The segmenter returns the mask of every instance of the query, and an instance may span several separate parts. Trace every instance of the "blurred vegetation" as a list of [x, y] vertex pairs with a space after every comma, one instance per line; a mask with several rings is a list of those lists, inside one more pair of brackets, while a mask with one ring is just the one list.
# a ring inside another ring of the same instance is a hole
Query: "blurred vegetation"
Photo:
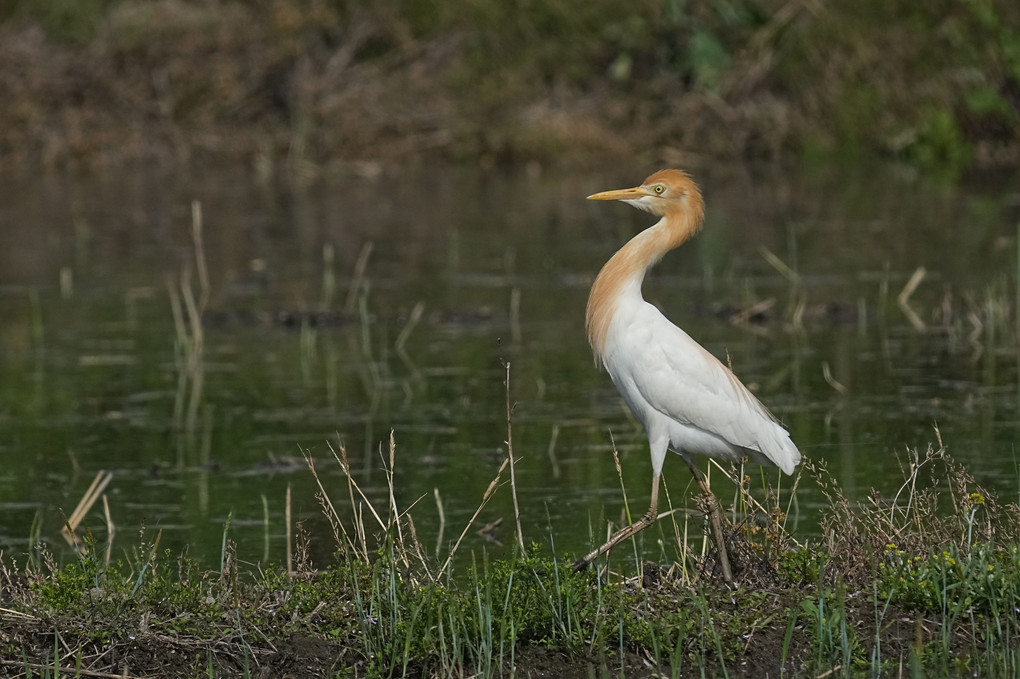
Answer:
[[1020, 154], [1020, 7], [1012, 0], [672, 0], [566, 2], [553, 0], [5, 0], [0, 12], [0, 162], [53, 165], [130, 158], [188, 159], [222, 155], [307, 162], [436, 156], [487, 163], [589, 159], [641, 152], [660, 158], [687, 151], [735, 158], [798, 155], [897, 156], [931, 168], [957, 170], [974, 165], [1017, 165]]

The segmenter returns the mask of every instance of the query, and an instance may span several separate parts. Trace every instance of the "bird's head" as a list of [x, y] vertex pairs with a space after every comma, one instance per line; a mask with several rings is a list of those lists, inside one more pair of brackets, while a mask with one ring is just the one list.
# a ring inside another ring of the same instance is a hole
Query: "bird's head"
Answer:
[[648, 176], [641, 185], [632, 188], [604, 191], [588, 196], [587, 200], [619, 200], [630, 204], [637, 208], [661, 217], [685, 217], [700, 225], [703, 209], [703, 199], [697, 186], [686, 172], [675, 169], [665, 169]]

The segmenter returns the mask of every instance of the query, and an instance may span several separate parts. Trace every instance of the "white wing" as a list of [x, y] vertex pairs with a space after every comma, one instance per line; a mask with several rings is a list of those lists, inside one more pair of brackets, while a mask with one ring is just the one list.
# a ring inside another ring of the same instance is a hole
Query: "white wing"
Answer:
[[672, 445], [687, 453], [700, 453], [732, 459], [747, 454], [761, 461], [770, 461], [789, 475], [800, 460], [800, 454], [786, 431], [768, 411], [724, 365], [683, 331], [668, 321], [654, 306], [642, 301], [639, 305], [620, 305], [606, 341], [605, 364], [620, 392], [651, 435], [656, 426], [667, 428]]

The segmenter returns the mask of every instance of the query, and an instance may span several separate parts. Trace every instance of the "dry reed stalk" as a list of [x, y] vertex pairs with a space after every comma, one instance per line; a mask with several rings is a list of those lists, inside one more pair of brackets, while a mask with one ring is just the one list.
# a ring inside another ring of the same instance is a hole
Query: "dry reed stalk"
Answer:
[[425, 308], [425, 303], [419, 300], [413, 308], [407, 321], [399, 334], [394, 346], [397, 354], [416, 380], [422, 380], [422, 373], [418, 367], [411, 358], [406, 349], [406, 345], [412, 333], [422, 318]]
[[525, 549], [520, 519], [520, 511], [516, 486], [515, 469], [515, 463], [513, 455], [512, 432], [512, 407], [510, 399], [510, 362], [506, 360], [505, 365], [506, 376], [505, 379], [505, 391], [506, 411], [508, 460], [509, 460], [511, 483], [511, 490], [513, 502], [517, 542], [519, 547], [523, 553]]
[[179, 295], [175, 278], [168, 273], [165, 278], [165, 282], [170, 302], [175, 331], [179, 345], [183, 348], [187, 346], [188, 340], [188, 336], [187, 327], [185, 322], [182, 303]]
[[455, 543], [442, 567], [436, 572], [436, 577], [445, 572], [455, 555], [463, 539], [477, 518], [497, 487], [502, 474], [505, 470], [509, 463], [509, 458], [504, 460], [499, 469], [495, 478], [491, 481], [484, 494], [482, 500]]
[[346, 312], [352, 312], [357, 301], [359, 292], [362, 288], [369, 259], [374, 248], [374, 241], [366, 241], [363, 245], [356, 261], [353, 276], [346, 300], [344, 308]]
[[200, 201], [194, 199], [191, 204], [192, 220], [192, 236], [201, 296], [197, 308], [204, 311], [208, 303], [210, 292], [210, 282], [204, 246], [202, 210]]
[[288, 482], [286, 493], [285, 514], [286, 550], [286, 564], [288, 576], [294, 576], [293, 562], [292, 543], [293, 539], [292, 530], [291, 498], [292, 498], [291, 484]]
[[553, 424], [549, 443], [547, 449], [547, 453], [551, 466], [553, 478], [558, 479], [560, 478], [561, 472], [557, 456], [555, 451], [560, 431], [560, 427], [559, 424]]
[[434, 493], [439, 519], [439, 527], [435, 553], [436, 558], [438, 559], [440, 552], [445, 529], [445, 514], [442, 501], [438, 487], [434, 487]]
[[104, 494], [102, 495], [107, 531], [107, 545], [104, 563], [109, 566], [112, 555], [112, 548], [115, 531], [115, 526], [113, 522], [109, 507], [107, 496]]
[[204, 309], [196, 299], [191, 285], [190, 266], [185, 264], [179, 283], [185, 310], [188, 316], [189, 340], [186, 345], [189, 372], [197, 372], [203, 351], [204, 341], [204, 334], [202, 324], [202, 316]]
[[112, 473], [101, 470], [97, 474], [62, 529], [62, 534], [69, 545], [77, 546], [77, 538], [75, 531], [112, 479]]
[[912, 295], [926, 276], [926, 268], [922, 266], [916, 269], [897, 297], [897, 304], [917, 332], [924, 332], [927, 326], [919, 316], [909, 304], [909, 300]]
[[[178, 388], [174, 414], [175, 422], [180, 422], [182, 418], [187, 432], [193, 433], [202, 399], [204, 379], [203, 360], [204, 336], [203, 317], [208, 304], [211, 289], [203, 235], [203, 223], [201, 203], [196, 200], [191, 203], [191, 233], [194, 252], [193, 257], [198, 279], [199, 293], [197, 298], [192, 287], [191, 261], [185, 260], [178, 278], [166, 277], [166, 285], [170, 301], [177, 341], [183, 352], [185, 365], [179, 372]], [[187, 405], [185, 409], [185, 393], [187, 393]]]

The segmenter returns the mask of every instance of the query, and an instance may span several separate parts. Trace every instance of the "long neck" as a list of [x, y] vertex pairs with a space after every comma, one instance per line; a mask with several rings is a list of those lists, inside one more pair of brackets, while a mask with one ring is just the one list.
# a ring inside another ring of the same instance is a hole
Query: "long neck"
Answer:
[[648, 270], [661, 259], [663, 255], [681, 244], [700, 227], [700, 214], [696, 220], [668, 215], [630, 240], [601, 269], [591, 289], [586, 311], [586, 325], [589, 342], [597, 362], [603, 362], [606, 342], [612, 320], [621, 299], [631, 296], [636, 302], [641, 300], [641, 285]]

